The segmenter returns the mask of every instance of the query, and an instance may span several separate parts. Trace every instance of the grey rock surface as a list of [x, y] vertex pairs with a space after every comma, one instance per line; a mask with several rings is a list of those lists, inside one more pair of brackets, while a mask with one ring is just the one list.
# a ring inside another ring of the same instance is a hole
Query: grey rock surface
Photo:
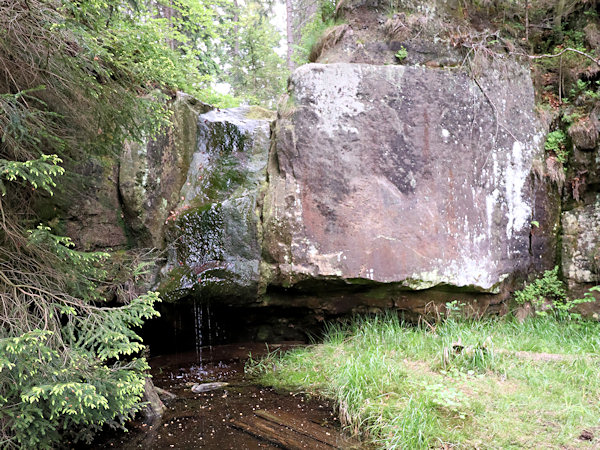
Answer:
[[594, 203], [579, 206], [569, 211], [563, 212], [562, 217], [563, 236], [562, 243], [562, 264], [563, 274], [568, 281], [579, 283], [598, 283], [600, 279], [600, 195]]
[[119, 188], [128, 225], [135, 237], [138, 245], [143, 246], [160, 248], [164, 247], [164, 227], [165, 221], [180, 202], [179, 194], [186, 177], [197, 142], [197, 119], [198, 115], [209, 110], [209, 107], [184, 94], [179, 94], [172, 106], [172, 126], [155, 139], [144, 143], [126, 143], [121, 157], [119, 169]]
[[238, 298], [249, 299], [256, 298], [259, 281], [259, 266], [261, 254], [259, 196], [265, 182], [270, 132], [270, 121], [264, 111], [246, 107], [224, 110], [213, 110], [197, 116], [197, 142], [186, 177], [178, 196], [180, 200], [173, 212], [167, 219], [167, 243], [170, 249], [162, 289], [173, 299], [192, 294], [231, 300]]

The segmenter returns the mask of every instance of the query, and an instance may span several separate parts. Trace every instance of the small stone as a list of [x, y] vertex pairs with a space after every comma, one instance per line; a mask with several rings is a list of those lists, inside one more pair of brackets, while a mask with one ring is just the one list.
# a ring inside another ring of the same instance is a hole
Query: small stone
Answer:
[[229, 385], [229, 383], [225, 382], [214, 382], [212, 383], [194, 384], [191, 389], [192, 392], [197, 393], [201, 393], [210, 391], [222, 388]]
[[594, 435], [591, 431], [587, 430], [583, 430], [580, 435], [579, 438], [580, 440], [584, 440], [591, 441], [594, 439]]

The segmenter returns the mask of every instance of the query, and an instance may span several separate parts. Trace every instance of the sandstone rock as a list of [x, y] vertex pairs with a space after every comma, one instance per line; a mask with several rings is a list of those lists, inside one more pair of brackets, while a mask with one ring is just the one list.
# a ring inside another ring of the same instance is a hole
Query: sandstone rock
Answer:
[[467, 291], [498, 292], [503, 281], [516, 273], [524, 272], [541, 257], [531, 247], [532, 220], [536, 220], [532, 167], [534, 159], [543, 157], [543, 132], [533, 112], [534, 101], [530, 74], [514, 63], [506, 62], [484, 68], [478, 82], [459, 72], [412, 67], [349, 64], [307, 65], [299, 68], [291, 78], [290, 99], [280, 112], [269, 168], [269, 187], [264, 206], [264, 275], [273, 286], [300, 286], [310, 280], [340, 280], [344, 283], [386, 283], [417, 290], [450, 285]]
[[184, 182], [197, 144], [197, 119], [198, 115], [209, 110], [209, 107], [184, 94], [179, 94], [173, 105], [172, 126], [163, 134], [145, 143], [126, 143], [121, 158], [119, 173], [119, 187], [128, 224], [136, 239], [138, 245], [150, 247], [164, 248], [163, 228], [165, 222], [171, 211], [175, 209], [180, 200], [179, 193]]
[[210, 383], [194, 384], [190, 390], [194, 393], [201, 393], [208, 392], [226, 387], [230, 384], [227, 382], [212, 382]]
[[388, 44], [389, 50], [395, 53], [404, 47], [408, 56], [401, 62], [405, 65], [425, 65], [429, 67], [458, 66], [464, 59], [464, 57], [459, 49], [446, 44], [420, 39], [410, 39], [402, 41], [392, 41]]
[[597, 145], [599, 137], [599, 130], [600, 124], [593, 114], [588, 117], [575, 123], [569, 127], [568, 132], [575, 147], [581, 150], [593, 150]]
[[600, 279], [600, 195], [597, 195], [595, 202], [563, 212], [562, 217], [563, 236], [562, 241], [562, 264], [563, 274], [570, 283], [597, 283]]
[[186, 179], [179, 193], [180, 202], [168, 219], [167, 240], [171, 248], [164, 281], [161, 288], [172, 299], [192, 294], [231, 300], [237, 298], [256, 298], [258, 285], [261, 249], [259, 239], [260, 222], [258, 204], [260, 190], [265, 182], [270, 130], [270, 120], [264, 118], [254, 119], [248, 117], [269, 117], [262, 114], [257, 114], [256, 108], [241, 107], [227, 110], [214, 110], [197, 117], [197, 142]]
[[128, 243], [117, 187], [118, 174], [116, 161], [112, 158], [108, 157], [100, 159], [90, 159], [74, 170], [82, 178], [81, 183], [76, 189], [57, 195], [56, 201], [59, 208], [63, 210], [64, 229], [66, 234], [72, 238], [78, 249], [85, 251], [93, 251], [110, 249], [117, 250], [126, 248]]
[[146, 404], [142, 410], [143, 415], [146, 423], [152, 424], [159, 420], [162, 416], [166, 409], [166, 407], [161, 400], [151, 379], [148, 376], [145, 380], [144, 391], [142, 401], [146, 402]]
[[596, 48], [600, 47], [600, 29], [596, 23], [591, 22], [585, 26], [584, 30], [586, 40], [588, 44], [591, 48]]
[[[391, 64], [415, 65], [420, 64], [432, 67], [457, 66], [464, 62], [466, 54], [462, 46], [450, 45], [451, 39], [450, 35], [451, 23], [446, 17], [445, 6], [440, 9], [434, 0], [429, 5], [424, 2], [410, 2], [402, 8], [406, 13], [395, 14], [391, 17], [385, 14], [382, 9], [366, 6], [360, 2], [340, 2], [341, 9], [339, 13], [343, 18], [344, 23], [326, 30], [311, 50], [309, 61], [323, 63], [352, 63], [382, 65]], [[399, 61], [395, 55], [401, 49], [406, 50], [406, 57]]]

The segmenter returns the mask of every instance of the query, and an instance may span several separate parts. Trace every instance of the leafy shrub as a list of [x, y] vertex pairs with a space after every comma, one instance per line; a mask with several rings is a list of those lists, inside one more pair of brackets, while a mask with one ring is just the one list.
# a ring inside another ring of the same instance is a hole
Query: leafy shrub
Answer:
[[[37, 329], [16, 337], [0, 339], [0, 419], [4, 448], [55, 448], [60, 439], [89, 440], [95, 431], [104, 425], [120, 426], [139, 410], [141, 397], [144, 391], [145, 371], [148, 367], [144, 359], [108, 364], [107, 354], [120, 355], [129, 353], [135, 349], [136, 343], [122, 333], [103, 329], [95, 331], [96, 340], [81, 342], [79, 347], [74, 347], [70, 355], [66, 356], [55, 349], [52, 341], [57, 337], [50, 331]], [[154, 294], [150, 294], [136, 304], [126, 308], [130, 319], [135, 320], [153, 315], [152, 302], [156, 299]], [[97, 358], [94, 347], [104, 352], [104, 357]], [[88, 329], [84, 336], [89, 337], [92, 331]]]
[[545, 144], [545, 150], [548, 151], [553, 152], [559, 162], [566, 164], [568, 160], [569, 154], [567, 147], [567, 137], [565, 133], [561, 130], [557, 130], [548, 134]]
[[514, 293], [514, 299], [519, 304], [531, 303], [535, 305], [542, 305], [546, 302], [564, 301], [566, 294], [563, 283], [558, 278], [558, 265], [554, 269], [545, 271], [541, 278], [538, 278], [521, 290]]
[[558, 319], [564, 320], [579, 319], [580, 315], [571, 311], [576, 305], [595, 301], [591, 291], [600, 291], [600, 287], [597, 286], [592, 288], [581, 299], [568, 299], [563, 283], [558, 277], [558, 266], [551, 270], [545, 271], [542, 277], [537, 279], [521, 290], [514, 293], [514, 298], [517, 304], [522, 304], [529, 303], [536, 308], [536, 314], [540, 316], [546, 316], [551, 313]]
[[[136, 297], [117, 307], [106, 307], [99, 284], [110, 285], [107, 268], [110, 256], [102, 252], [85, 253], [75, 250], [69, 238], [53, 235], [48, 227], [40, 226], [30, 231], [27, 246], [33, 253], [22, 252], [20, 266], [9, 267], [3, 257], [6, 249], [0, 250], [0, 275], [5, 283], [0, 285], [0, 296], [5, 310], [0, 317], [0, 439], [3, 448], [55, 448], [63, 439], [90, 440], [96, 430], [105, 425], [120, 426], [138, 410], [144, 387], [145, 372], [148, 367], [143, 358], [130, 358], [144, 349], [140, 338], [132, 329], [142, 325], [144, 320], [158, 315], [153, 305], [159, 300], [157, 293], [152, 292]], [[38, 262], [42, 254], [47, 260], [48, 267]], [[23, 267], [29, 267], [30, 273], [23, 273]]]
[[437, 383], [423, 386], [425, 392], [430, 402], [437, 407], [441, 408], [462, 419], [465, 419], [465, 411], [470, 408], [470, 402], [468, 396], [455, 387], [447, 384]]
[[396, 52], [395, 56], [399, 62], [402, 62], [408, 56], [408, 52], [404, 46], [403, 46]]

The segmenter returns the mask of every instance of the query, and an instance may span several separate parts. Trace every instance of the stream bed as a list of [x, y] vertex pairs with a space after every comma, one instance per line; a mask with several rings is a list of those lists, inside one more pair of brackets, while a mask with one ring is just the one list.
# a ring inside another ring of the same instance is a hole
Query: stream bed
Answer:
[[[357, 448], [342, 433], [332, 402], [291, 392], [280, 392], [258, 385], [244, 374], [244, 366], [249, 354], [256, 357], [278, 348], [284, 349], [296, 344], [290, 343], [267, 346], [263, 344], [250, 343], [203, 347], [190, 352], [156, 357], [149, 359], [154, 385], [175, 395], [171, 400], [163, 400], [167, 408], [160, 422], [152, 424], [135, 421], [128, 425], [129, 433], [115, 432], [102, 436], [92, 444], [92, 448], [140, 449], [193, 449], [197, 448], [216, 449], [327, 448]], [[317, 436], [324, 437], [318, 443], [309, 434], [298, 434], [291, 428], [261, 421], [260, 414], [264, 417], [283, 417], [298, 430], [314, 430]], [[229, 384], [209, 392], [195, 393], [191, 391], [194, 384], [221, 382]], [[330, 442], [322, 447], [322, 441]], [[281, 437], [275, 436], [281, 430]]]

